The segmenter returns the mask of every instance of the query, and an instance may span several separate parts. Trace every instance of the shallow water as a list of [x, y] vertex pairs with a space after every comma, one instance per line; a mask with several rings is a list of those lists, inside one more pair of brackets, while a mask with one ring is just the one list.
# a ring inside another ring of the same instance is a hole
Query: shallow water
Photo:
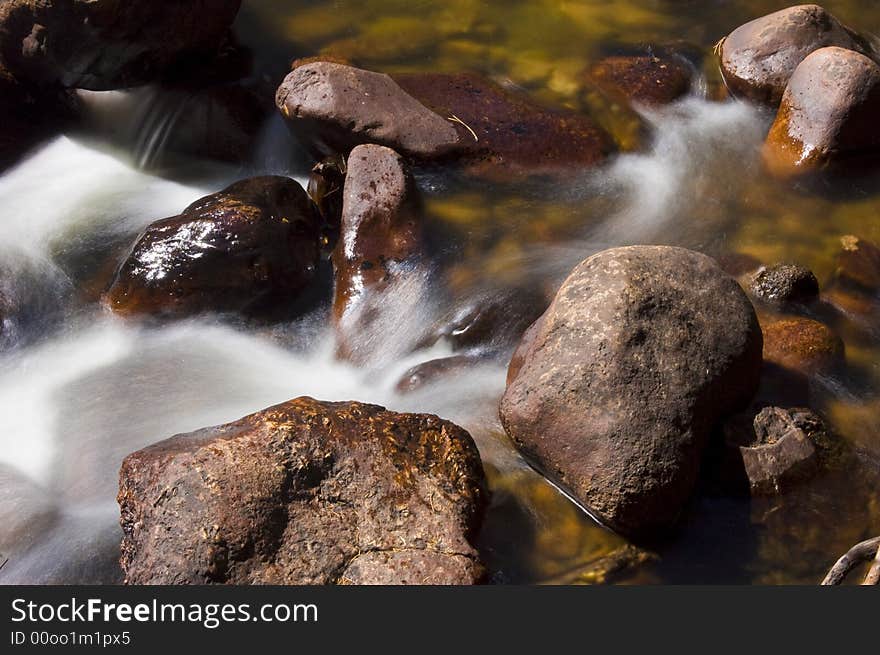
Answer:
[[[405, 397], [393, 388], [408, 366], [450, 353], [448, 344], [412, 351], [427, 323], [492, 287], [525, 284], [552, 289], [579, 260], [606, 247], [634, 242], [684, 245], [716, 256], [748, 255], [766, 263], [791, 259], [812, 268], [822, 282], [831, 273], [840, 236], [851, 233], [880, 242], [880, 177], [874, 176], [809, 190], [776, 183], [761, 175], [756, 154], [770, 119], [745, 104], [718, 101], [719, 83], [710, 48], [739, 23], [790, 3], [759, 0], [623, 0], [419, 1], [376, 0], [321, 2], [246, 0], [237, 31], [269, 75], [277, 75], [291, 58], [323, 53], [379, 70], [476, 70], [529, 91], [544, 102], [595, 113], [626, 143], [629, 120], [620, 107], [591, 95], [580, 74], [600, 54], [647, 44], [673, 45], [699, 62], [703, 75], [689, 98], [661, 111], [642, 114], [655, 137], [596, 172], [578, 172], [564, 184], [514, 190], [498, 185], [463, 185], [438, 177], [420, 178], [439, 272], [425, 288], [401, 290], [401, 302], [421, 308], [371, 338], [375, 355], [363, 369], [336, 362], [322, 309], [290, 325], [258, 327], [206, 319], [160, 327], [108, 317], [95, 302], [102, 283], [144, 225], [178, 212], [193, 200], [250, 173], [287, 173], [301, 178], [309, 166], [277, 118], [269, 121], [249, 163], [239, 168], [162, 158], [180, 106], [157, 89], [83, 95], [94, 119], [86, 132], [57, 138], [0, 178], [0, 245], [16, 293], [40, 297], [40, 314], [13, 330], [17, 342], [0, 362], [0, 561], [0, 582], [118, 582], [118, 509], [114, 500], [119, 463], [127, 453], [173, 434], [231, 420], [296, 396], [375, 402], [396, 410], [433, 412], [465, 426], [479, 443], [494, 496], [479, 545], [495, 582], [593, 582], [626, 542], [605, 530], [523, 463], [502, 433], [496, 414], [507, 365], [502, 356]], [[654, 547], [653, 559], [608, 579], [625, 582], [784, 583], [817, 581], [834, 559], [856, 541], [880, 532], [880, 508], [872, 489], [844, 474], [824, 477], [778, 499], [750, 503], [705, 495], [690, 506], [675, 537]], [[813, 402], [841, 438], [879, 457], [880, 326], [840, 315], [833, 325], [847, 341], [848, 373], [839, 379], [813, 379]], [[880, 32], [880, 6], [866, 0], [839, 0], [824, 3], [838, 17], [864, 32]]]

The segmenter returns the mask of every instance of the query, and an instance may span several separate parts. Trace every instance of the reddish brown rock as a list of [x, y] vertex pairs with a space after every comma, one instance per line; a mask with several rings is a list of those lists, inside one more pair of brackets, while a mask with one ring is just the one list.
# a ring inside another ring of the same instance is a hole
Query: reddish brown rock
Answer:
[[810, 319], [797, 317], [763, 322], [761, 326], [764, 338], [764, 349], [763, 356], [765, 361], [779, 366], [808, 374], [833, 372], [845, 363], [845, 350], [843, 341], [829, 328], [820, 322]]
[[686, 95], [690, 91], [693, 75], [693, 68], [682, 58], [672, 55], [632, 55], [606, 57], [595, 64], [589, 71], [588, 78], [600, 88], [610, 94], [644, 106], [658, 106], [668, 104]]
[[763, 148], [763, 158], [768, 169], [777, 176], [785, 177], [818, 171], [831, 165], [856, 165], [863, 161], [876, 158], [880, 152], [880, 129], [875, 118], [880, 110], [880, 67], [872, 59], [851, 50], [830, 46], [813, 52], [797, 67], [785, 90], [780, 108]]
[[471, 584], [480, 580], [483, 573], [473, 545], [481, 520], [485, 496], [483, 471], [476, 448], [467, 431], [431, 415], [392, 413], [380, 407], [353, 402], [331, 403], [300, 397], [225, 425], [176, 436], [127, 456], [121, 467], [119, 497], [123, 535], [121, 564], [128, 584]]
[[606, 250], [582, 262], [565, 281], [547, 312], [527, 331], [510, 367], [509, 383], [501, 404], [501, 419], [506, 431], [531, 461], [609, 525], [629, 535], [653, 534], [673, 523], [693, 489], [709, 433], [718, 420], [747, 404], [757, 388], [761, 366], [761, 335], [754, 310], [739, 285], [706, 256], [680, 248], [639, 246]]
[[808, 4], [791, 7], [754, 20], [736, 29], [721, 42], [719, 49], [721, 70], [725, 83], [733, 94], [775, 107], [780, 103], [785, 89], [796, 68], [811, 53], [823, 47], [836, 46], [853, 50], [868, 50], [864, 41], [818, 5]]
[[28, 78], [46, 83], [58, 83], [65, 87], [101, 90], [133, 86], [157, 79], [185, 54], [213, 54], [222, 42], [240, 7], [241, 0], [127, 0], [123, 2], [116, 0], [5, 0], [0, 7], [0, 55], [13, 70]]
[[556, 174], [572, 169], [590, 167], [601, 163], [614, 148], [611, 138], [589, 118], [572, 112], [548, 110], [523, 96], [514, 94], [479, 76], [467, 74], [411, 74], [392, 77], [329, 62], [302, 64], [293, 70], [278, 89], [276, 103], [292, 129], [319, 157], [347, 152], [359, 144], [374, 143], [392, 148], [408, 159], [420, 163], [457, 161], [480, 173], [502, 177], [529, 175]]
[[333, 309], [339, 356], [362, 364], [372, 356], [376, 342], [387, 337], [392, 325], [399, 325], [401, 313], [414, 310], [406, 303], [415, 303], [419, 299], [404, 292], [403, 287], [411, 280], [419, 280], [425, 273], [422, 229], [421, 200], [412, 178], [402, 158], [391, 149], [377, 145], [357, 146], [348, 158], [344, 189], [340, 237], [333, 255], [335, 286]]
[[114, 312], [125, 315], [142, 314], [165, 317], [183, 317], [205, 312], [239, 312], [249, 315], [270, 314], [292, 304], [313, 278], [318, 258], [319, 223], [314, 207], [303, 189], [294, 180], [283, 177], [261, 177], [240, 181], [222, 191], [196, 201], [180, 215], [151, 224], [137, 241], [106, 295], [106, 302]]

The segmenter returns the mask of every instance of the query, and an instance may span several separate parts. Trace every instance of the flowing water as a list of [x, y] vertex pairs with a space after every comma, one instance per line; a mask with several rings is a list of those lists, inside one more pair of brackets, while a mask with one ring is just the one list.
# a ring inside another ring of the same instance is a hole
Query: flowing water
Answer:
[[[97, 300], [113, 269], [145, 224], [180, 212], [190, 202], [247, 175], [278, 172], [302, 179], [310, 165], [277, 117], [268, 119], [245, 165], [231, 166], [165, 157], [186, 110], [178, 95], [154, 88], [81, 95], [91, 118], [86, 129], [49, 141], [0, 179], [0, 292], [32, 308], [5, 327], [0, 374], [0, 583], [117, 582], [119, 530], [115, 495], [119, 463], [126, 454], [170, 435], [232, 420], [295, 396], [375, 402], [396, 410], [437, 413], [466, 427], [480, 446], [493, 494], [479, 548], [495, 582], [588, 582], [626, 561], [625, 542], [602, 527], [524, 464], [501, 431], [496, 408], [504, 387], [505, 357], [492, 358], [406, 396], [394, 389], [402, 373], [414, 364], [450, 354], [449, 344], [416, 347], [426, 325], [488, 289], [522, 284], [552, 288], [579, 260], [606, 247], [636, 242], [684, 245], [719, 257], [747, 256], [763, 262], [797, 261], [827, 280], [842, 234], [880, 241], [880, 178], [868, 176], [816, 191], [779, 184], [760, 174], [757, 153], [770, 119], [747, 105], [721, 100], [711, 45], [741, 22], [788, 4], [763, 0], [443, 0], [340, 0], [329, 2], [246, 0], [236, 30], [268, 78], [277, 77], [291, 58], [327, 53], [382, 71], [475, 70], [525, 90], [546, 103], [594, 113], [624, 142], [632, 135], [622, 109], [596, 100], [582, 81], [582, 71], [601, 54], [645, 45], [673, 46], [705, 64], [689, 98], [639, 118], [651, 126], [653, 137], [597, 171], [576, 173], [565, 184], [515, 190], [502, 186], [461, 186], [437, 177], [420, 178], [439, 271], [428, 283], [400, 291], [400, 305], [420, 308], [370, 337], [375, 356], [360, 369], [335, 360], [324, 306], [290, 325], [258, 326], [204, 319], [161, 326], [114, 319]], [[616, 572], [622, 582], [815, 582], [836, 557], [856, 541], [880, 532], [880, 508], [872, 490], [845, 474], [824, 476], [781, 498], [754, 502], [703, 495], [688, 508], [679, 531], [640, 565]], [[837, 435], [857, 447], [867, 469], [880, 457], [880, 325], [841, 315], [833, 325], [846, 340], [848, 369], [840, 378], [812, 380], [814, 407], [829, 420]], [[867, 0], [837, 0], [824, 3], [840, 19], [865, 32], [880, 33], [880, 6]]]

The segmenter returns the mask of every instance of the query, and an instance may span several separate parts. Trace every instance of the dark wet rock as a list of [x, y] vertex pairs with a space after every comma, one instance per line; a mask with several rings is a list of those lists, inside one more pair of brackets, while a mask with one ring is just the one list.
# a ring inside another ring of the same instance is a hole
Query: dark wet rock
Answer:
[[319, 225], [316, 213], [307, 195], [297, 182], [285, 177], [259, 177], [240, 181], [221, 191], [196, 201], [180, 215], [153, 223], [141, 235], [105, 297], [108, 305], [114, 312], [125, 315], [145, 314], [166, 317], [183, 317], [205, 312], [239, 312], [249, 315], [267, 315], [291, 306], [314, 277], [318, 256]]
[[777, 305], [785, 305], [791, 303], [807, 303], [818, 299], [819, 293], [819, 284], [814, 274], [807, 268], [794, 264], [786, 264], [782, 263], [769, 267], [763, 267], [749, 280], [749, 290], [753, 296], [767, 303]]
[[472, 370], [476, 366], [485, 363], [486, 358], [478, 355], [456, 355], [448, 357], [435, 359], [424, 362], [412, 367], [405, 372], [395, 386], [395, 390], [401, 394], [408, 394], [422, 389], [427, 386], [465, 374]]
[[472, 297], [438, 322], [428, 340], [431, 344], [443, 338], [451, 345], [454, 351], [465, 351], [508, 352], [519, 341], [526, 329], [538, 319], [549, 303], [543, 291], [533, 288], [519, 287], [480, 293]]
[[871, 59], [854, 51], [831, 46], [813, 52], [797, 67], [786, 88], [779, 111], [768, 135], [763, 151], [764, 161], [771, 172], [781, 177], [817, 171], [830, 165], [852, 165], [877, 157], [880, 150], [880, 130], [875, 119], [880, 111], [880, 67]]
[[347, 152], [359, 144], [374, 143], [392, 148], [408, 159], [421, 163], [455, 160], [466, 164], [476, 171], [503, 176], [559, 172], [572, 167], [588, 167], [601, 163], [614, 147], [605, 132], [586, 116], [546, 109], [479, 76], [466, 74], [414, 74], [389, 76], [330, 62], [302, 64], [293, 70], [278, 89], [276, 103], [292, 129], [319, 157]]
[[472, 173], [504, 180], [528, 175], [557, 175], [599, 165], [614, 151], [614, 144], [606, 132], [587, 116], [568, 111], [549, 109], [535, 103], [525, 96], [507, 90], [480, 76], [471, 74], [434, 74], [399, 75], [394, 78], [404, 90], [441, 116], [455, 119], [455, 127], [467, 148], [467, 154], [463, 157]]
[[28, 0], [5, 0], [0, 9], [0, 54], [12, 69], [31, 79], [60, 84], [65, 87], [103, 90], [133, 86], [157, 79], [184, 55], [216, 53], [239, 9], [242, 0], [197, 0], [186, 2], [174, 0], [46, 0], [39, 2]]
[[335, 245], [339, 235], [342, 217], [345, 178], [347, 167], [346, 159], [341, 156], [327, 157], [313, 167], [309, 177], [307, 192], [317, 208], [322, 218], [325, 232], [326, 249], [331, 251]]
[[792, 486], [812, 477], [818, 472], [820, 465], [819, 449], [828, 449], [830, 441], [827, 430], [821, 418], [808, 409], [784, 409], [777, 407], [766, 407], [756, 414], [748, 413], [736, 416], [726, 422], [723, 429], [724, 443], [724, 462], [721, 475], [731, 491], [747, 493], [754, 495], [770, 495], [782, 493]]
[[600, 88], [606, 92], [643, 106], [659, 106], [669, 104], [686, 95], [690, 90], [694, 72], [693, 68], [684, 58], [673, 55], [626, 55], [606, 57], [593, 65], [588, 74], [589, 79]]
[[194, 584], [211, 583], [244, 584], [472, 584], [483, 576], [473, 543], [479, 528], [484, 500], [484, 475], [476, 447], [465, 430], [431, 415], [393, 413], [380, 407], [352, 402], [334, 403], [298, 398], [225, 425], [176, 436], [128, 456], [121, 467], [119, 497], [123, 533], [121, 562], [128, 583]]
[[725, 82], [732, 94], [776, 107], [780, 102], [786, 86], [800, 63], [814, 51], [829, 46], [868, 51], [864, 41], [840, 23], [820, 6], [808, 4], [792, 7], [775, 12], [742, 25], [725, 38], [720, 45], [720, 65]]
[[761, 334], [753, 308], [741, 288], [708, 257], [681, 248], [638, 246], [606, 250], [580, 263], [563, 284], [549, 309], [527, 332], [511, 366], [508, 386], [501, 404], [501, 417], [506, 431], [534, 463], [612, 527], [629, 535], [643, 535], [665, 528], [674, 521], [692, 491], [710, 430], [719, 419], [747, 404], [757, 388], [761, 365]]
[[401, 318], [418, 300], [405, 288], [411, 281], [418, 285], [425, 271], [421, 214], [421, 198], [403, 159], [391, 149], [377, 145], [364, 145], [354, 149], [348, 159], [344, 190], [340, 238], [333, 255], [335, 282], [333, 313], [337, 335], [338, 355], [361, 364], [371, 356], [375, 340], [387, 338], [393, 326], [401, 324]]
[[[162, 102], [168, 107], [173, 107], [175, 119], [170, 126], [162, 147], [168, 153], [209, 159], [241, 165], [251, 163], [262, 128], [271, 115], [271, 91], [258, 83], [230, 83], [198, 88], [163, 87], [160, 91]], [[160, 161], [151, 163], [162, 165]]]
[[76, 104], [74, 98], [65, 92], [55, 89], [40, 89], [22, 82], [6, 69], [0, 60], [0, 172], [19, 161], [21, 157], [43, 140], [67, 125], [74, 115]]
[[808, 318], [797, 317], [765, 321], [761, 324], [764, 340], [764, 361], [807, 374], [827, 374], [839, 369], [845, 364], [845, 349], [843, 341], [828, 327], [822, 323]]

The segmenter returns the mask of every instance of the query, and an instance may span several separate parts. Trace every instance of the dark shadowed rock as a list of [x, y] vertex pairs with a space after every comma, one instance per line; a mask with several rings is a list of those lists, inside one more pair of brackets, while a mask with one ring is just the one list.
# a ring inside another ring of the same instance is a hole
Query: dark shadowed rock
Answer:
[[283, 177], [261, 177], [240, 181], [221, 191], [196, 201], [179, 216], [155, 222], [147, 228], [118, 272], [105, 300], [112, 310], [122, 315], [143, 314], [170, 317], [182, 317], [204, 312], [240, 312], [251, 315], [273, 313], [281, 306], [289, 307], [313, 278], [318, 258], [319, 225], [315, 210], [304, 190], [294, 180]]
[[855, 164], [877, 156], [880, 151], [880, 130], [875, 119], [880, 111], [880, 67], [872, 59], [851, 50], [830, 46], [813, 52], [797, 67], [786, 88], [779, 111], [768, 135], [763, 151], [764, 161], [771, 172], [782, 177], [815, 171], [830, 165]]
[[123, 533], [121, 562], [128, 584], [472, 584], [483, 575], [473, 544], [479, 526], [484, 499], [484, 475], [476, 448], [467, 431], [431, 415], [392, 413], [380, 407], [352, 402], [328, 403], [300, 397], [226, 425], [177, 436], [127, 456], [121, 468], [119, 497]]
[[763, 322], [761, 326], [764, 339], [764, 361], [807, 374], [830, 373], [845, 365], [845, 350], [843, 341], [827, 326], [815, 320], [798, 317]]
[[600, 88], [610, 94], [641, 105], [656, 106], [668, 104], [684, 96], [689, 92], [694, 72], [692, 67], [683, 58], [672, 55], [628, 55], [606, 57], [595, 64], [589, 71], [588, 78]]
[[456, 355], [448, 357], [435, 359], [424, 362], [412, 367], [405, 372], [395, 386], [395, 390], [401, 394], [407, 394], [421, 389], [432, 384], [465, 374], [487, 360], [483, 357], [478, 355]]
[[0, 62], [0, 172], [18, 162], [20, 158], [41, 141], [64, 127], [74, 115], [75, 99], [67, 93], [57, 89], [40, 89], [19, 80]]
[[770, 267], [763, 267], [749, 279], [749, 290], [753, 296], [767, 303], [775, 305], [783, 305], [791, 303], [806, 303], [818, 299], [819, 293], [819, 284], [814, 274], [807, 268], [794, 264], [777, 264]]
[[725, 83], [733, 94], [775, 107], [779, 104], [786, 86], [798, 65], [811, 53], [826, 46], [836, 46], [853, 50], [867, 49], [862, 39], [841, 24], [820, 6], [808, 4], [783, 9], [745, 24], [728, 35], [720, 45], [720, 64]]
[[612, 527], [634, 536], [654, 532], [672, 524], [692, 491], [710, 430], [719, 419], [748, 403], [757, 386], [761, 367], [761, 334], [753, 308], [741, 288], [708, 257], [681, 248], [638, 246], [607, 250], [585, 260], [566, 279], [549, 309], [526, 333], [511, 365], [508, 386], [501, 404], [501, 418], [507, 432], [530, 459]]
[[560, 172], [572, 167], [588, 167], [601, 163], [614, 148], [609, 136], [589, 118], [574, 113], [546, 109], [479, 76], [467, 74], [411, 74], [392, 77], [331, 62], [313, 62], [301, 65], [293, 70], [278, 89], [276, 103], [292, 129], [319, 157], [347, 152], [359, 144], [374, 143], [392, 148], [408, 159], [421, 163], [456, 160], [480, 172], [501, 176]]
[[529, 326], [536, 320], [547, 307], [547, 298], [543, 292], [534, 288], [519, 287], [515, 288], [485, 291], [474, 296], [456, 308], [436, 324], [426, 344], [432, 344], [441, 339], [446, 340], [455, 351], [466, 351], [509, 352], [515, 345]]
[[314, 166], [310, 173], [307, 188], [307, 192], [317, 208], [322, 218], [325, 232], [325, 249], [332, 252], [338, 239], [342, 217], [344, 187], [347, 165], [345, 158], [340, 156], [326, 158]]
[[115, 0], [5, 0], [0, 8], [0, 53], [10, 67], [32, 79], [73, 88], [102, 90], [132, 86], [155, 80], [185, 54], [216, 52], [238, 11], [242, 0], [127, 0], [123, 2]]
[[726, 422], [723, 429], [725, 451], [722, 476], [732, 491], [749, 493], [753, 495], [771, 495], [781, 493], [792, 486], [815, 475], [819, 469], [821, 448], [827, 451], [830, 440], [822, 419], [807, 409], [783, 409], [776, 407], [764, 407], [756, 416], [752, 413], [739, 415]]
[[341, 357], [362, 363], [369, 359], [377, 342], [392, 336], [394, 326], [402, 324], [401, 318], [413, 310], [419, 294], [411, 295], [404, 287], [413, 281], [418, 287], [425, 272], [422, 229], [421, 200], [412, 178], [401, 157], [391, 149], [376, 145], [364, 145], [354, 149], [348, 159], [344, 190], [340, 238], [334, 251], [335, 286], [333, 313], [337, 335], [338, 352]]

